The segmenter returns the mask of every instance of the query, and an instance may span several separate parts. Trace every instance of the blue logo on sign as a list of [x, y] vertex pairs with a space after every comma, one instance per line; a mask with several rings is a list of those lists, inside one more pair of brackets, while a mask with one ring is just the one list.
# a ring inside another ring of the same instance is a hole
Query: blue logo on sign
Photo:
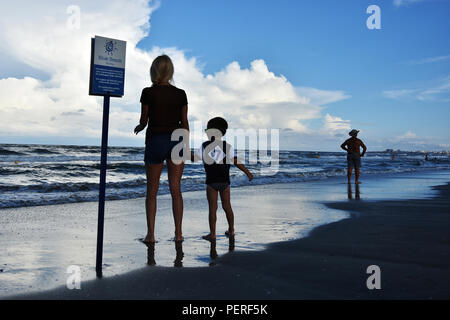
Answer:
[[114, 51], [119, 50], [116, 47], [116, 42], [112, 40], [111, 40], [107, 42], [106, 41], [105, 48], [105, 53], [107, 53], [109, 55], [113, 55], [114, 53]]

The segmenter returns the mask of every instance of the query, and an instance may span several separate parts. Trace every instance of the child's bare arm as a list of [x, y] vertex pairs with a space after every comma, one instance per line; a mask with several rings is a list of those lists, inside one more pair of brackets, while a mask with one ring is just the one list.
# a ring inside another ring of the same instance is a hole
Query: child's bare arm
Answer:
[[253, 180], [253, 176], [252, 174], [247, 168], [244, 164], [240, 163], [240, 162], [237, 157], [234, 157], [234, 163], [237, 167], [238, 168], [246, 174], [250, 182], [251, 181]]

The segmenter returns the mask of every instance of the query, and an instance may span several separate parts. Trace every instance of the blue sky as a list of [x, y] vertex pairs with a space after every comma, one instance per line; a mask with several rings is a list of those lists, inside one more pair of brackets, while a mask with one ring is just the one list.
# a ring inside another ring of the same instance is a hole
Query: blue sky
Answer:
[[[391, 1], [338, 1], [332, 0], [310, 1], [201, 1], [195, 1], [195, 7], [190, 1], [168, 0], [162, 1], [152, 17], [151, 35], [140, 42], [139, 46], [145, 48], [155, 45], [163, 47], [175, 46], [186, 51], [186, 55], [198, 57], [207, 74], [217, 72], [230, 61], [237, 60], [243, 66], [247, 66], [253, 59], [260, 58], [265, 60], [270, 70], [277, 74], [283, 74], [294, 85], [317, 87], [327, 90], [343, 90], [353, 98], [330, 104], [327, 108], [335, 115], [345, 119], [351, 119], [352, 125], [363, 129], [366, 134], [378, 135], [379, 130], [395, 136], [410, 131], [419, 136], [440, 136], [450, 141], [448, 121], [450, 117], [450, 92], [448, 88], [443, 94], [435, 99], [423, 101], [414, 98], [391, 99], [383, 95], [383, 91], [410, 89], [424, 90], [438, 86], [443, 81], [449, 82], [450, 68], [450, 25], [448, 17], [450, 10], [450, 1], [425, 1], [397, 6]], [[366, 19], [370, 16], [365, 9], [372, 4], [377, 4], [381, 10], [382, 30], [369, 30], [366, 26]], [[424, 59], [444, 56], [448, 58], [433, 62], [424, 63]]]
[[[170, 53], [175, 63], [175, 82], [186, 89], [192, 112], [192, 119], [205, 120], [216, 113], [228, 114], [232, 126], [245, 127], [258, 123], [292, 132], [281, 136], [281, 147], [289, 149], [326, 150], [336, 151], [349, 127], [361, 129], [361, 135], [373, 151], [388, 148], [450, 150], [450, 130], [448, 124], [450, 113], [450, 22], [448, 18], [450, 0], [432, 0], [338, 1], [334, 0], [270, 1], [205, 1], [163, 0], [156, 2], [113, 0], [114, 6], [106, 7], [107, 2], [61, 1], [57, 6], [52, 2], [43, 0], [32, 18], [23, 17], [21, 0], [13, 4], [2, 4], [2, 9], [21, 23], [10, 20], [3, 24], [0, 81], [4, 80], [0, 109], [5, 114], [3, 128], [7, 128], [11, 120], [25, 115], [12, 113], [27, 108], [15, 89], [19, 86], [30, 88], [32, 101], [42, 101], [42, 114], [48, 115], [41, 121], [29, 120], [28, 132], [11, 129], [0, 131], [0, 143], [56, 143], [97, 144], [99, 133], [96, 123], [101, 114], [101, 99], [82, 96], [86, 70], [84, 41], [97, 33], [128, 41], [126, 94], [122, 100], [114, 100], [116, 110], [111, 119], [110, 143], [114, 145], [142, 145], [141, 141], [128, 134], [139, 118], [139, 92], [148, 82], [147, 70], [152, 59], [159, 53]], [[240, 105], [241, 95], [235, 93], [239, 88], [221, 85], [220, 81], [232, 81], [249, 74], [249, 80], [241, 89], [253, 96], [264, 95], [274, 85], [272, 95], [262, 100], [255, 99]], [[58, 31], [65, 23], [67, 5], [78, 5], [81, 9], [81, 29], [74, 31]], [[368, 30], [366, 8], [373, 3], [381, 8], [381, 30]], [[62, 69], [75, 62], [55, 59], [54, 51], [75, 56], [80, 64], [67, 69], [67, 75], [81, 75], [69, 80], [54, 67], [60, 63]], [[216, 100], [213, 94], [206, 95], [205, 87], [220, 90], [228, 95], [226, 101], [237, 101], [228, 105]], [[62, 89], [80, 87], [76, 100]], [[60, 109], [68, 109], [64, 114], [80, 114], [74, 118], [63, 118]], [[260, 74], [267, 78], [263, 85], [256, 84]], [[259, 110], [245, 119], [244, 110]], [[294, 109], [292, 117], [280, 118], [277, 114], [288, 114]], [[37, 45], [33, 42], [40, 37], [46, 37]], [[30, 59], [34, 52], [40, 59]], [[49, 27], [47, 34], [39, 29]], [[319, 92], [315, 99], [311, 90]], [[327, 102], [324, 96], [333, 98]], [[267, 117], [258, 119], [267, 112]]]

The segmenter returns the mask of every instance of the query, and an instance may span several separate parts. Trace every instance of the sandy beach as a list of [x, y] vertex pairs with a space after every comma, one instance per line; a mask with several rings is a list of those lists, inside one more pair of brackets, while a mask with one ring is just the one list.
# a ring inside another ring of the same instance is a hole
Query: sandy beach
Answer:
[[[360, 189], [360, 199], [355, 198], [356, 190], [352, 190], [352, 199], [348, 198], [347, 186], [339, 179], [294, 184], [258, 186], [234, 189], [234, 204], [241, 217], [236, 223], [238, 230], [234, 250], [229, 252], [229, 241], [223, 236], [218, 238], [216, 248], [198, 239], [206, 230], [206, 219], [201, 227], [189, 226], [189, 209], [185, 215], [185, 240], [181, 249], [184, 257], [169, 239], [160, 239], [155, 248], [156, 266], [147, 266], [146, 248], [136, 240], [130, 241], [127, 228], [122, 225], [124, 217], [117, 213], [131, 201], [109, 201], [110, 229], [105, 232], [105, 278], [91, 280], [83, 275], [81, 290], [68, 290], [64, 284], [67, 275], [57, 274], [59, 280], [55, 283], [55, 271], [36, 275], [40, 268], [34, 270], [34, 276], [44, 278], [34, 283], [29, 275], [6, 268], [0, 277], [14, 295], [3, 293], [2, 298], [23, 299], [446, 299], [450, 298], [450, 239], [448, 235], [450, 198], [449, 172], [436, 172], [392, 177], [367, 177]], [[49, 252], [47, 259], [67, 263], [85, 263], [82, 269], [93, 269], [95, 237], [95, 224], [89, 227], [89, 232], [79, 233], [80, 222], [75, 222], [75, 227], [63, 235], [55, 232], [52, 239], [60, 238], [60, 244], [69, 245], [68, 238], [92, 234], [77, 241], [83, 247], [61, 258], [64, 249], [59, 248], [57, 260]], [[381, 290], [368, 290], [366, 268], [371, 265], [379, 265], [381, 272]], [[136, 237], [145, 231], [145, 222], [142, 215], [129, 213], [125, 216]], [[44, 265], [45, 252], [26, 253], [16, 250], [25, 260], [24, 269], [31, 254]], [[23, 294], [24, 289], [5, 277], [9, 274], [34, 285]], [[194, 192], [185, 195], [186, 209], [200, 195]], [[133, 219], [141, 219], [142, 228], [136, 232]], [[303, 215], [303, 211], [313, 212], [316, 219]], [[118, 257], [132, 251], [136, 253], [124, 259]], [[252, 241], [259, 245], [251, 245], [251, 238], [258, 233], [260, 237]], [[128, 269], [113, 268], [122, 262]], [[274, 225], [279, 225], [278, 231], [270, 232]], [[11, 246], [2, 256], [11, 255]], [[118, 234], [129, 239], [122, 243]], [[48, 290], [48, 281], [56, 288]], [[76, 213], [82, 218], [85, 209]], [[223, 220], [218, 225], [225, 229]], [[47, 287], [38, 287], [47, 281]], [[94, 206], [86, 203], [77, 206]], [[107, 245], [116, 242], [121, 246]], [[269, 241], [262, 241], [266, 235]], [[442, 185], [435, 188], [430, 185]]]
[[[16, 307], [24, 301], [45, 307], [38, 315], [73, 313], [73, 306], [63, 310], [48, 308], [47, 303], [97, 303], [112, 301], [115, 306], [95, 308], [104, 319], [108, 311], [118, 316], [119, 303], [139, 300], [144, 316], [162, 316], [168, 319], [222, 318], [233, 319], [247, 317], [285, 319], [322, 315], [324, 311], [347, 316], [392, 315], [378, 307], [384, 301], [418, 315], [414, 307], [450, 301], [450, 47], [450, 0], [332, 1], [195, 1], [145, 0], [1, 1], [0, 62], [0, 302], [10, 306], [13, 317], [28, 309]], [[128, 316], [141, 313], [135, 309], [123, 308]], [[436, 310], [431, 305], [427, 318]], [[302, 305], [312, 306], [309, 314]], [[87, 316], [90, 310], [79, 308]]]

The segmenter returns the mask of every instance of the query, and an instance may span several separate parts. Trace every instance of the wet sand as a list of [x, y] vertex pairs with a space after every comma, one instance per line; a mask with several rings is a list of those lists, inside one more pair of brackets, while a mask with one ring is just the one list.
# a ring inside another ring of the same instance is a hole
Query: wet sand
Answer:
[[[336, 201], [326, 201], [327, 210], [349, 212], [351, 217], [315, 228], [306, 238], [269, 244], [265, 250], [252, 252], [238, 250], [223, 254], [211, 260], [213, 267], [178, 268], [158, 266], [148, 266], [123, 274], [82, 282], [80, 290], [69, 290], [64, 286], [52, 290], [8, 298], [33, 299], [450, 299], [450, 185], [436, 187], [430, 195], [411, 200], [364, 200], [366, 190], [376, 190], [368, 186], [377, 182], [367, 182], [366, 186], [361, 186], [361, 201], [353, 197], [356, 190], [352, 190], [352, 199]], [[369, 265], [378, 265], [381, 270], [381, 290], [367, 290], [366, 281], [369, 276], [365, 271]], [[222, 245], [229, 246], [226, 238], [220, 240]], [[266, 200], [271, 198], [271, 194], [265, 194]], [[340, 191], [343, 186], [339, 184]]]
[[[0, 210], [0, 270], [0, 296], [46, 290], [65, 284], [68, 276], [66, 269], [73, 264], [81, 268], [82, 282], [95, 278], [96, 233], [98, 203], [92, 202]], [[236, 240], [235, 251], [248, 251], [263, 250], [267, 244], [303, 237], [316, 226], [347, 217], [347, 212], [328, 209], [322, 204], [312, 199], [323, 199], [317, 183], [305, 184], [267, 185], [234, 188], [231, 192], [235, 219]], [[170, 195], [158, 196], [158, 210], [156, 218], [156, 244], [154, 254], [156, 267], [206, 267], [215, 263], [210, 256], [210, 244], [201, 237], [209, 232], [207, 203], [204, 190], [183, 193], [185, 209], [183, 223], [183, 259], [179, 259], [179, 253], [173, 241], [174, 229]], [[106, 202], [103, 265], [103, 273], [105, 277], [122, 274], [146, 266], [147, 262], [147, 247], [138, 240], [146, 235], [146, 224], [144, 199], [128, 200], [110, 201]], [[229, 245], [224, 233], [227, 228], [225, 214], [219, 205], [218, 215], [216, 252], [221, 256], [229, 251]], [[346, 198], [345, 186], [336, 182], [327, 181], [324, 185], [330, 191], [334, 188], [341, 191], [339, 197]], [[335, 192], [329, 192], [330, 197], [336, 197]]]

